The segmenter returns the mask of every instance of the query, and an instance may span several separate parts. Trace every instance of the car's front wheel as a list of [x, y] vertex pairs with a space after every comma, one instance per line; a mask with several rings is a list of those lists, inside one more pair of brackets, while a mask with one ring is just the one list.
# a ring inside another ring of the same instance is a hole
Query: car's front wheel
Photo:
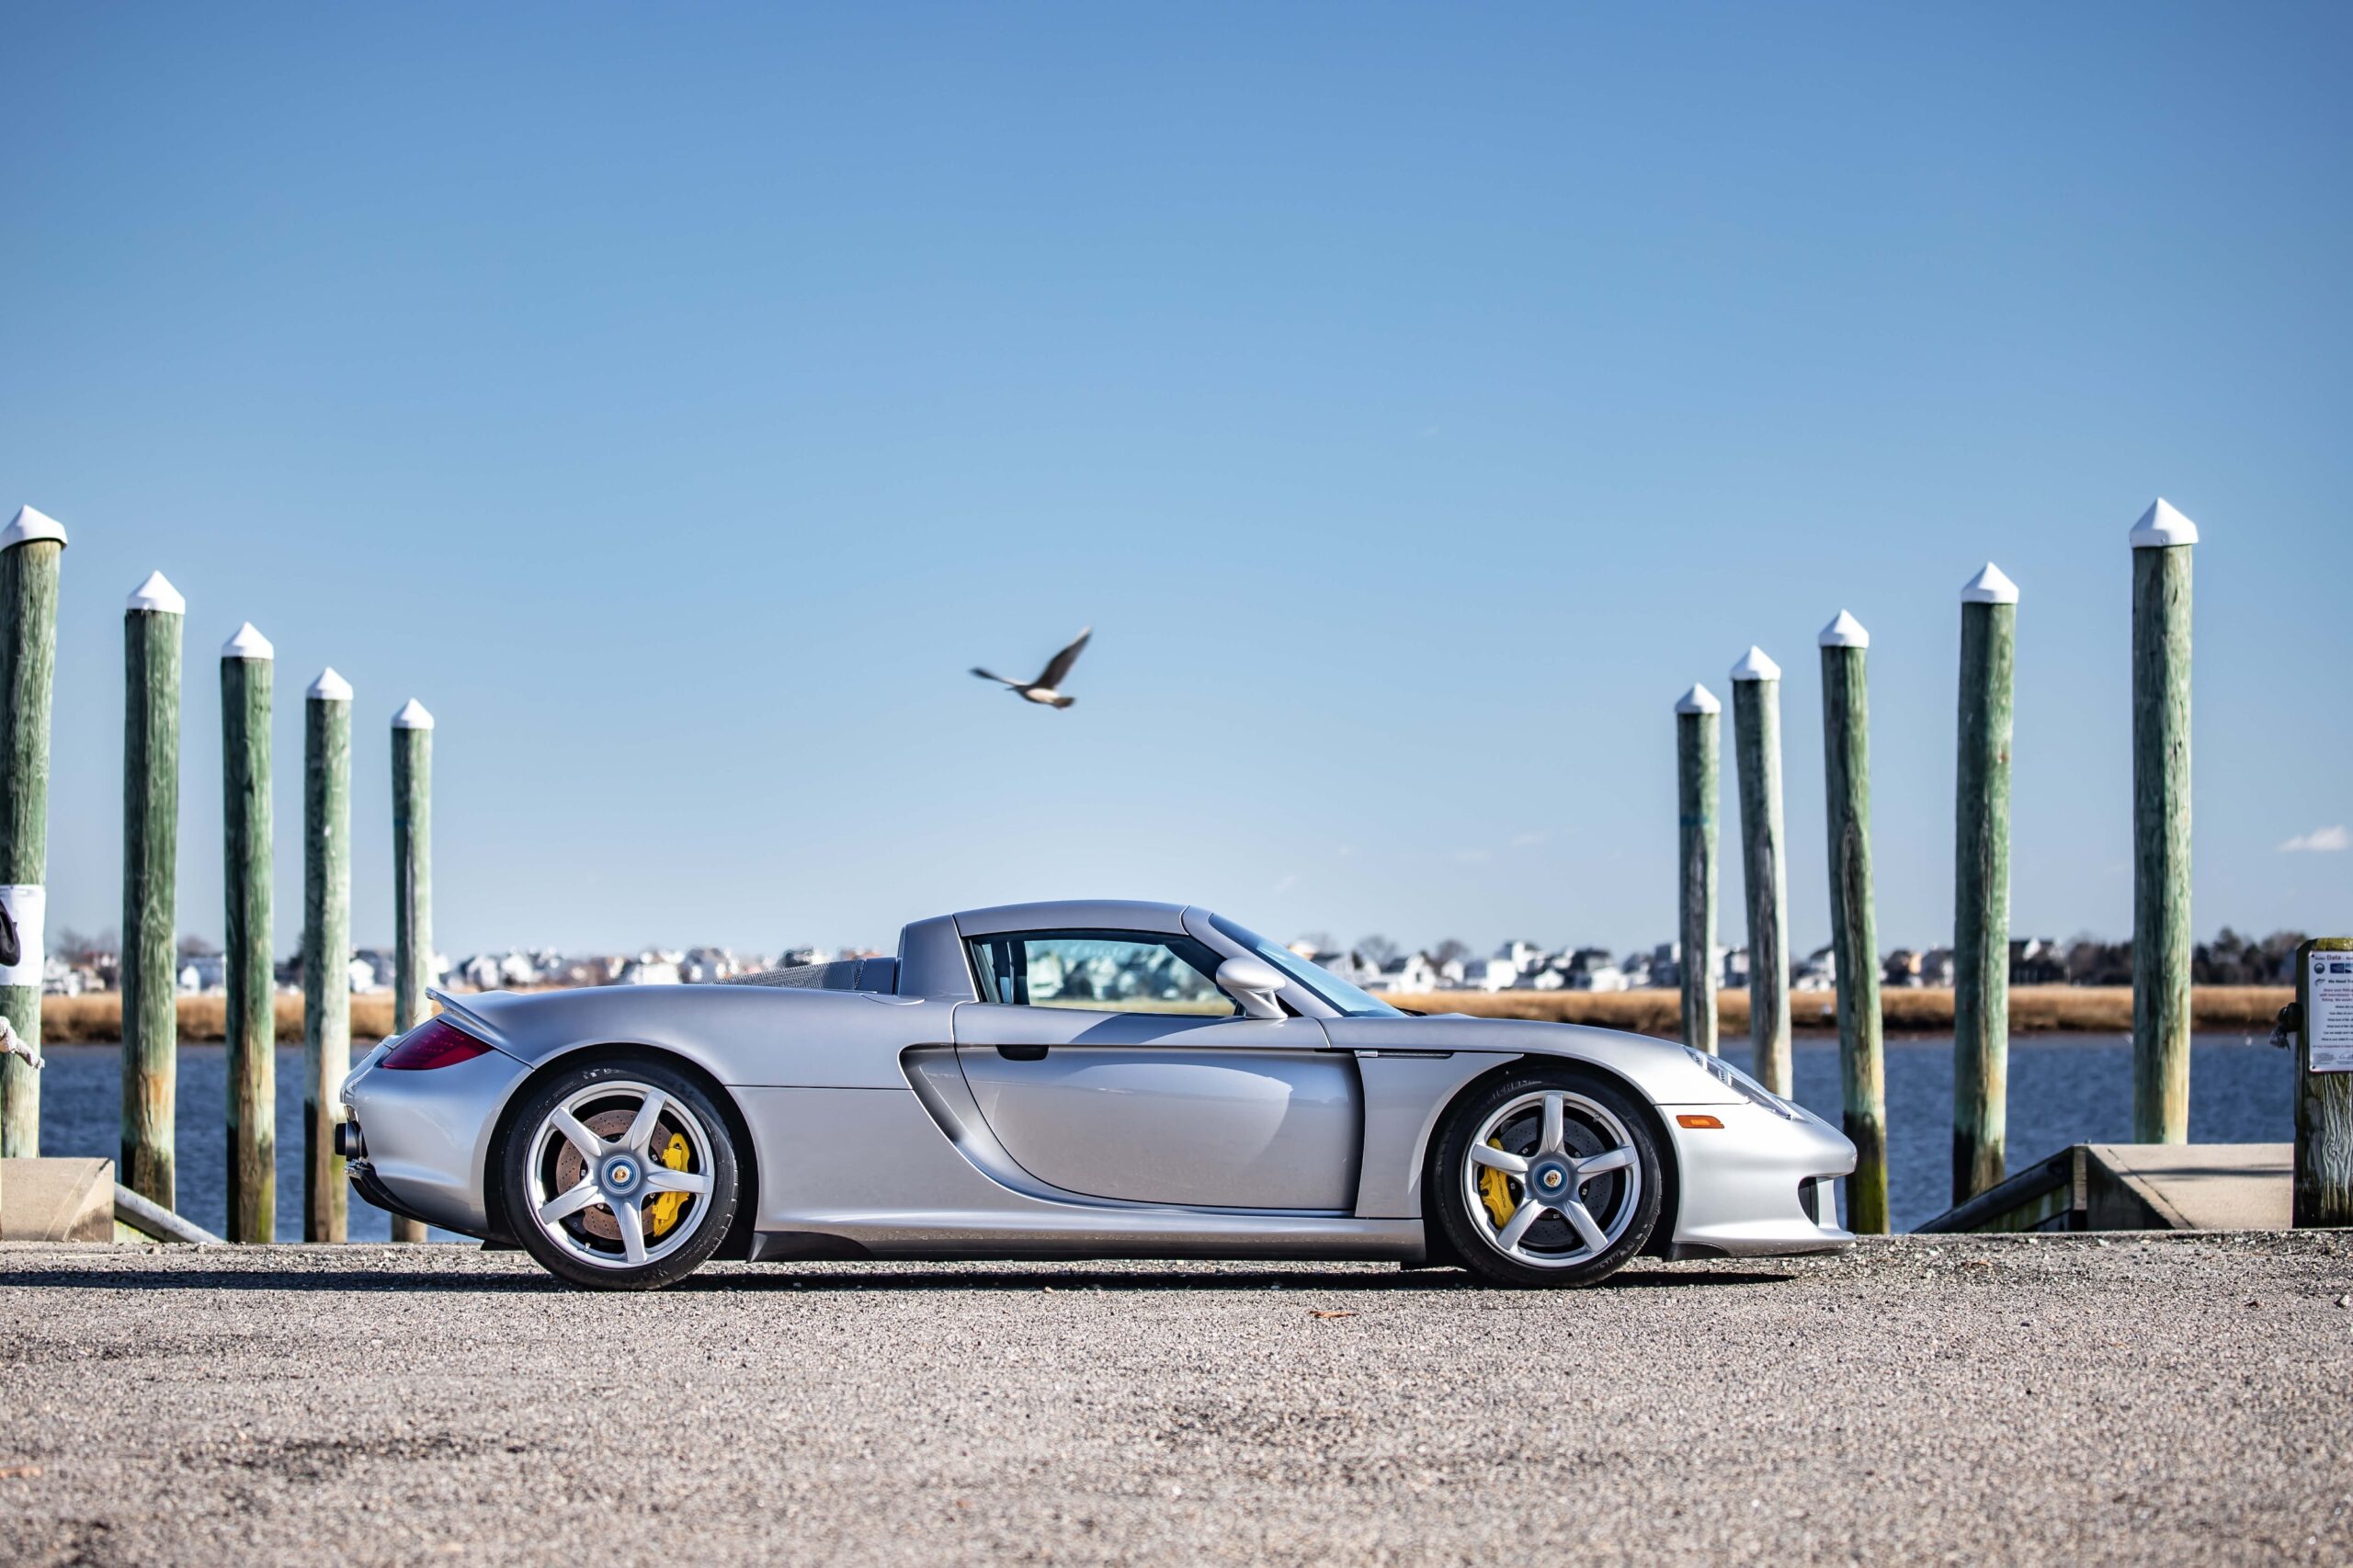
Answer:
[[1427, 1172], [1438, 1221], [1455, 1252], [1471, 1269], [1494, 1282], [1523, 1286], [1586, 1285], [1608, 1277], [1645, 1244], [1659, 1216], [1663, 1183], [1659, 1154], [1647, 1119], [1623, 1090], [1595, 1074], [1566, 1067], [1515, 1073], [1471, 1096], [1454, 1108]]
[[699, 1085], [659, 1061], [602, 1061], [557, 1072], [531, 1090], [513, 1122], [502, 1163], [505, 1206], [515, 1238], [551, 1272], [574, 1284], [593, 1289], [640, 1290], [664, 1287], [693, 1271], [719, 1246], [730, 1230], [737, 1204], [737, 1161], [726, 1120]]

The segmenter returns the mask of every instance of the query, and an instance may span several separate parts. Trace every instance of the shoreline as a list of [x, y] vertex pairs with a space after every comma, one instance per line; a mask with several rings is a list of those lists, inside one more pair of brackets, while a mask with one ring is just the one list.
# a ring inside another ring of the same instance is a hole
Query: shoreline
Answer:
[[[1401, 994], [1387, 999], [1416, 1011], [1574, 1023], [1674, 1038], [1679, 1034], [1679, 993], [1672, 989], [1615, 993], [1508, 991]], [[2011, 988], [2010, 1034], [2131, 1032], [2132, 994], [2131, 987], [2045, 986]], [[2293, 986], [2196, 986], [2192, 993], [2192, 1027], [2195, 1031], [2268, 1034], [2279, 1008], [2294, 999]], [[43, 997], [42, 1039], [47, 1044], [117, 1044], [121, 1039], [120, 994]], [[1881, 992], [1882, 1031], [1890, 1034], [1948, 1031], [1953, 1028], [1953, 992], [1948, 988], [1904, 988]], [[180, 1041], [214, 1044], [225, 1039], [226, 998], [216, 994], [176, 997]], [[351, 1038], [355, 1045], [372, 1044], [392, 1031], [393, 998], [387, 993], [351, 997]], [[1802, 1034], [1835, 1033], [1835, 992], [1793, 992], [1791, 1001], [1793, 1031]], [[1747, 1034], [1748, 994], [1741, 990], [1718, 992], [1719, 1034], [1727, 1039]], [[276, 1032], [280, 1042], [300, 1042], [303, 1034], [303, 1004], [299, 994], [275, 997]]]
[[[1388, 996], [1394, 1005], [1420, 1011], [1589, 1025], [1675, 1039], [1680, 1033], [1680, 992], [1662, 989], [1614, 993], [1510, 991], [1492, 993], [1463, 991]], [[2010, 1035], [2088, 1033], [2131, 1034], [2134, 994], [2131, 987], [2015, 986], [2009, 992]], [[2192, 992], [2192, 1029], [2199, 1032], [2244, 1032], [2268, 1036], [2279, 1008], [2294, 1000], [2293, 986], [2195, 986]], [[1881, 994], [1881, 1029], [1888, 1035], [1950, 1031], [1954, 1023], [1954, 993], [1950, 988], [1884, 989]], [[1792, 993], [1790, 997], [1793, 1032], [1805, 1035], [1836, 1034], [1834, 991]], [[1718, 992], [1720, 1039], [1744, 1038], [1749, 1030], [1749, 999], [1745, 990]]]

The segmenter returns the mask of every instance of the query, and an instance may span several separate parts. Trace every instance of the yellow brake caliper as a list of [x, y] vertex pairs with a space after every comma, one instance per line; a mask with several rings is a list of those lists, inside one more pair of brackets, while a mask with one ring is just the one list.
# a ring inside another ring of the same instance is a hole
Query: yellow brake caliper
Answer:
[[[1482, 1199], [1494, 1224], [1499, 1228], [1506, 1224], [1518, 1207], [1509, 1189], [1508, 1179], [1504, 1173], [1483, 1165], [1480, 1170], [1478, 1185]], [[1499, 1150], [1504, 1147], [1498, 1138], [1490, 1138], [1487, 1145]]]
[[[678, 1212], [691, 1195], [681, 1192], [663, 1192], [653, 1196], [647, 1206], [655, 1236], [663, 1235], [676, 1223]], [[661, 1155], [663, 1165], [671, 1170], [683, 1171], [688, 1166], [689, 1147], [683, 1136], [674, 1131]]]

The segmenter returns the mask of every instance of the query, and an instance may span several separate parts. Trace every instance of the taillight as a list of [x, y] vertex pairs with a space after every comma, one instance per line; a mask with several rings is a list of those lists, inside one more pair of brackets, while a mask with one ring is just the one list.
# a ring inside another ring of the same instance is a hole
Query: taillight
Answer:
[[383, 1070], [422, 1071], [455, 1065], [489, 1052], [492, 1047], [438, 1017], [408, 1033], [377, 1065]]

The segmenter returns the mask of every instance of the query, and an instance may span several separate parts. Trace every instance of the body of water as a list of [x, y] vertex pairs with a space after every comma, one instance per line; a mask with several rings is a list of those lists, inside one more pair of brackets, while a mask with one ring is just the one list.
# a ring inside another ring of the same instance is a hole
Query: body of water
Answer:
[[[2013, 1038], [2008, 1053], [2007, 1165], [2013, 1175], [2073, 1143], [2131, 1142], [2131, 1042], [2129, 1037], [2056, 1033]], [[1892, 1223], [1907, 1231], [1951, 1208], [1951, 1140], [1954, 1071], [1952, 1036], [1889, 1039], [1885, 1045]], [[2192, 1043], [2189, 1137], [2196, 1143], [2288, 1142], [2293, 1141], [2293, 1052], [2269, 1046], [2267, 1036], [2197, 1035]], [[1800, 1036], [1794, 1046], [1795, 1097], [1835, 1127], [1841, 1122], [1843, 1099], [1836, 1037]], [[1725, 1058], [1745, 1068], [1751, 1055], [1746, 1040], [1724, 1043]]]
[[[2128, 1037], [2052, 1035], [2014, 1039], [2009, 1056], [2008, 1151], [2013, 1172], [2075, 1142], [2131, 1141], [2131, 1047]], [[1895, 1227], [1908, 1230], [1949, 1208], [1953, 1067], [1950, 1036], [1891, 1039], [1886, 1045], [1892, 1206]], [[2190, 1138], [2200, 1142], [2285, 1142], [2293, 1139], [2293, 1056], [2256, 1037], [2201, 1035], [2193, 1043]], [[217, 1233], [224, 1227], [226, 1047], [191, 1043], [181, 1047], [176, 1117], [178, 1206], [184, 1216]], [[118, 1157], [119, 1138], [120, 1053], [117, 1046], [62, 1045], [50, 1048], [42, 1083], [42, 1150], [48, 1154]], [[298, 1045], [278, 1051], [278, 1238], [298, 1241], [301, 1232], [301, 1052]], [[1794, 1051], [1797, 1098], [1835, 1125], [1840, 1120], [1841, 1092], [1836, 1040], [1802, 1035]], [[389, 1216], [354, 1195], [350, 1198], [350, 1234], [354, 1240], [389, 1240]], [[1746, 1041], [1726, 1041], [1726, 1059], [1748, 1066]]]
[[[217, 1235], [225, 1231], [227, 1057], [223, 1044], [183, 1043], [178, 1051], [176, 1115], [176, 1206], [179, 1214]], [[46, 1155], [120, 1158], [121, 1051], [119, 1045], [66, 1044], [45, 1047], [41, 1087], [41, 1153]], [[302, 1240], [303, 1053], [300, 1043], [277, 1050], [277, 1239], [282, 1243]], [[350, 1240], [389, 1242], [391, 1215], [367, 1203], [347, 1183]], [[429, 1233], [434, 1240], [463, 1239], [437, 1230]], [[354, 1046], [355, 1060], [369, 1047]]]

